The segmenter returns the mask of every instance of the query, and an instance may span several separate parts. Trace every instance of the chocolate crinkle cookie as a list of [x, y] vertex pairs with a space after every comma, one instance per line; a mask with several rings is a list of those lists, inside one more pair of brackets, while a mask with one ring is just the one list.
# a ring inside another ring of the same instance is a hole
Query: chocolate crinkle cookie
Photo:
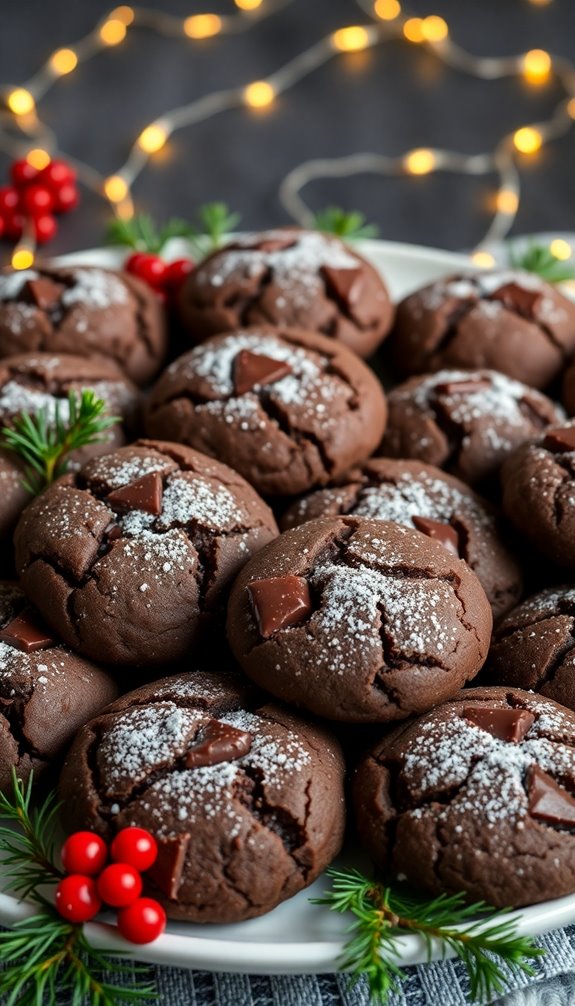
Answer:
[[353, 789], [356, 822], [361, 840], [378, 866], [389, 874], [433, 895], [465, 891], [471, 900], [483, 900], [497, 907], [518, 907], [567, 895], [575, 890], [575, 713], [550, 700], [516, 688], [472, 688], [422, 717], [391, 732], [372, 748], [356, 771]]
[[331, 720], [351, 722], [382, 722], [406, 717], [440, 703], [477, 674], [487, 655], [492, 625], [492, 613], [481, 584], [466, 563], [452, 555], [444, 546], [415, 530], [392, 523], [356, 517], [322, 518], [285, 532], [245, 566], [235, 582], [228, 607], [227, 633], [232, 652], [248, 676], [275, 696]]
[[70, 646], [88, 657], [117, 665], [156, 665], [185, 658], [199, 638], [201, 629], [222, 618], [223, 593], [228, 583], [252, 554], [278, 534], [273, 515], [256, 493], [234, 470], [180, 445], [152, 441], [140, 441], [88, 462], [79, 472], [62, 477], [25, 510], [15, 533], [16, 563], [25, 590], [47, 620]]
[[523, 445], [514, 452], [502, 467], [503, 507], [508, 517], [542, 555], [565, 567], [575, 569], [575, 419], [562, 425], [549, 427], [544, 434], [535, 441]]
[[155, 386], [148, 405], [147, 426], [148, 435], [186, 443], [235, 467], [262, 495], [294, 495], [324, 483], [374, 452], [385, 427], [386, 405], [383, 391], [373, 372], [347, 348], [315, 333], [263, 326], [211, 338], [171, 364]]
[[25, 464], [14, 454], [0, 447], [0, 571], [9, 568], [9, 559], [8, 552], [11, 547], [11, 536], [22, 511], [27, 504], [31, 500], [31, 496], [24, 486], [26, 478]]
[[301, 720], [292, 713], [251, 693], [245, 683], [233, 674], [193, 672], [159, 681], [127, 694], [81, 730], [71, 748], [59, 783], [65, 824], [71, 831], [89, 828], [108, 838], [125, 826], [145, 827], [158, 839], [159, 858], [145, 877], [147, 892], [162, 901], [170, 918], [201, 922], [234, 922], [261, 915], [310, 884], [339, 851], [344, 829], [343, 760], [337, 743], [324, 728]]
[[398, 306], [395, 326], [389, 343], [394, 363], [398, 371], [406, 376], [448, 368], [492, 368], [533, 387], [544, 388], [559, 374], [575, 349], [575, 304], [535, 274], [520, 271], [499, 270], [452, 276], [438, 280], [406, 297]]
[[27, 780], [33, 770], [36, 781], [55, 767], [73, 736], [81, 726], [117, 697], [117, 688], [111, 677], [104, 671], [73, 653], [58, 641], [27, 602], [17, 585], [6, 581], [0, 581], [0, 791], [11, 791], [11, 772], [14, 767], [19, 778]]
[[575, 710], [575, 587], [559, 586], [547, 589], [529, 598], [510, 612], [499, 622], [494, 633], [488, 660], [482, 676], [492, 683], [509, 685], [535, 691]]
[[179, 302], [181, 319], [192, 340], [197, 343], [209, 336], [248, 325], [266, 324], [297, 327], [322, 333], [345, 344], [360, 356], [370, 356], [389, 331], [393, 316], [393, 308], [388, 291], [381, 277], [371, 264], [335, 236], [296, 229], [283, 229], [245, 236], [214, 252], [192, 272], [182, 288]]
[[102, 356], [115, 361], [136, 384], [143, 384], [151, 380], [163, 364], [167, 348], [167, 336], [163, 308], [159, 298], [153, 290], [130, 275], [88, 266], [61, 267], [39, 265], [32, 270], [0, 272], [0, 356], [10, 356], [25, 352], [70, 353], [87, 357]]
[[280, 522], [281, 529], [285, 530], [317, 518], [345, 514], [393, 522], [414, 528], [443, 545], [452, 554], [465, 560], [478, 577], [492, 606], [494, 616], [504, 613], [518, 601], [521, 591], [522, 579], [520, 567], [503, 540], [505, 532], [492, 507], [465, 484], [435, 467], [416, 461], [374, 458], [348, 473], [336, 483], [302, 498], [287, 509]]
[[445, 370], [434, 374], [412, 378], [392, 390], [388, 396], [389, 418], [387, 429], [379, 453], [396, 458], [416, 458], [445, 469], [470, 484], [485, 482], [493, 478], [505, 458], [519, 445], [537, 436], [547, 425], [563, 421], [564, 411], [543, 394], [502, 374], [488, 370], [467, 371]]

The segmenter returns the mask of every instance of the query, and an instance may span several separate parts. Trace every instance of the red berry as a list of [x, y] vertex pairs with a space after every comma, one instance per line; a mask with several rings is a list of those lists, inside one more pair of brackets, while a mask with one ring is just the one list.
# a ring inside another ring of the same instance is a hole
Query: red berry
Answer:
[[66, 182], [58, 186], [51, 186], [50, 188], [53, 195], [54, 203], [53, 207], [55, 213], [66, 213], [77, 207], [79, 200], [79, 193], [74, 183], [70, 182]]
[[146, 830], [136, 827], [129, 827], [121, 830], [112, 841], [110, 849], [112, 861], [129, 864], [141, 872], [150, 868], [156, 860], [158, 851], [156, 839]]
[[123, 937], [133, 943], [140, 944], [150, 943], [156, 939], [164, 932], [166, 924], [166, 913], [158, 902], [150, 898], [140, 898], [131, 905], [121, 910], [118, 914], [118, 928]]
[[161, 287], [168, 268], [165, 263], [159, 256], [148, 253], [141, 253], [137, 261], [132, 264], [132, 268], [130, 272], [152, 287]]
[[142, 891], [142, 880], [138, 871], [131, 864], [117, 862], [105, 867], [97, 880], [98, 892], [103, 901], [114, 907], [124, 907], [130, 905], [138, 899]]
[[76, 180], [76, 171], [68, 164], [62, 160], [55, 159], [50, 161], [39, 173], [38, 179], [41, 183], [46, 185], [51, 188], [57, 188], [66, 183], [74, 184]]
[[0, 189], [0, 216], [4, 217], [7, 214], [13, 213], [18, 208], [20, 196], [16, 188], [9, 186], [2, 186]]
[[167, 273], [164, 281], [164, 285], [171, 290], [177, 290], [188, 276], [195, 268], [195, 263], [190, 259], [183, 258], [174, 261], [167, 266]]
[[17, 241], [22, 235], [26, 223], [26, 219], [18, 210], [5, 212], [3, 215], [4, 218], [5, 232], [6, 237]]
[[25, 159], [20, 159], [13, 162], [10, 168], [10, 177], [15, 187], [21, 189], [26, 187], [32, 182], [38, 180], [39, 172], [34, 166]]
[[45, 186], [38, 184], [32, 184], [24, 191], [22, 200], [23, 208], [30, 214], [37, 216], [45, 215], [53, 209], [54, 205], [54, 198], [50, 190]]
[[5, 229], [5, 224], [3, 219], [0, 215], [0, 239], [3, 237]]
[[105, 865], [107, 858], [107, 846], [103, 839], [94, 832], [86, 831], [80, 831], [69, 836], [62, 846], [61, 855], [63, 865], [66, 873], [79, 873], [85, 875], [94, 875], [100, 872]]
[[44, 214], [34, 218], [33, 223], [35, 236], [38, 243], [41, 244], [48, 242], [54, 237], [57, 231], [57, 223], [53, 216], [49, 214]]
[[80, 923], [85, 922], [93, 918], [101, 908], [102, 904], [97, 889], [96, 883], [92, 878], [78, 874], [72, 874], [61, 880], [56, 889], [55, 898], [55, 905], [57, 910], [62, 917], [73, 923]]
[[137, 275], [137, 270], [140, 260], [147, 257], [147, 253], [139, 252], [134, 252], [125, 260], [123, 268], [127, 272], [134, 275]]

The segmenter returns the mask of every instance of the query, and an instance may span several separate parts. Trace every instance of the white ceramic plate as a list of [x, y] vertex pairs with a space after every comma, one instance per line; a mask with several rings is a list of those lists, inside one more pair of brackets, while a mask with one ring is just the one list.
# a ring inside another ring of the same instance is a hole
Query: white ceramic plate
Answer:
[[[90, 923], [85, 928], [88, 940], [100, 949], [133, 952], [140, 960], [182, 967], [220, 971], [268, 974], [335, 972], [345, 939], [346, 920], [322, 906], [311, 905], [308, 898], [320, 896], [329, 886], [329, 881], [321, 876], [316, 883], [264, 917], [233, 925], [211, 926], [177, 923], [170, 923], [166, 933], [152, 944], [136, 949], [116, 935], [116, 929], [104, 923]], [[389, 285], [394, 299], [399, 299], [415, 288], [451, 271], [470, 268], [469, 260], [463, 256], [420, 247], [377, 241], [362, 241], [358, 247], [381, 271]], [[575, 922], [575, 895], [526, 908], [517, 914], [519, 933], [534, 935]], [[124, 256], [116, 250], [97, 249], [68, 256], [59, 260], [70, 264], [82, 262], [117, 267]], [[10, 925], [34, 910], [0, 891], [0, 924]], [[405, 964], [421, 963], [427, 959], [424, 945], [419, 937], [409, 935], [400, 940], [401, 961]], [[169, 258], [177, 257], [189, 251], [183, 242], [172, 242]], [[340, 860], [340, 865], [362, 865], [350, 857]]]

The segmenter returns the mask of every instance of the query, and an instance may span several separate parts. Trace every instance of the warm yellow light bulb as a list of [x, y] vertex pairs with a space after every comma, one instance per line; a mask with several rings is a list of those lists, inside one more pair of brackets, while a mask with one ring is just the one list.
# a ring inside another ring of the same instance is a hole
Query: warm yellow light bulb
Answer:
[[220, 32], [222, 25], [222, 20], [218, 15], [212, 14], [201, 14], [187, 17], [183, 24], [184, 33], [189, 37], [195, 39], [201, 39], [213, 36]]
[[156, 123], [152, 123], [143, 130], [138, 138], [138, 145], [145, 153], [154, 153], [160, 150], [164, 145], [167, 139], [168, 134], [165, 128], [161, 125]]
[[533, 49], [526, 53], [523, 58], [523, 72], [525, 79], [532, 83], [541, 83], [548, 79], [552, 68], [552, 61], [550, 55], [546, 51], [539, 49]]
[[256, 108], [261, 108], [271, 105], [275, 98], [275, 91], [271, 84], [264, 80], [251, 82], [244, 90], [244, 101], [249, 107]]
[[552, 254], [559, 260], [567, 260], [571, 258], [573, 251], [572, 247], [566, 240], [559, 238], [552, 240], [549, 247]]
[[46, 167], [51, 162], [51, 156], [46, 150], [39, 148], [33, 148], [26, 154], [26, 159], [35, 169], [39, 171]]
[[127, 33], [127, 29], [124, 22], [116, 18], [109, 18], [101, 27], [99, 33], [101, 41], [107, 45], [113, 46], [121, 43], [125, 38]]
[[111, 202], [120, 203], [125, 199], [128, 193], [128, 185], [122, 176], [118, 175], [112, 175], [106, 179], [103, 185], [104, 192], [106, 196]]
[[62, 76], [71, 73], [76, 67], [78, 63], [78, 57], [74, 50], [67, 48], [63, 48], [54, 52], [50, 58], [49, 65], [53, 73]]
[[260, 7], [263, 1], [264, 0], [235, 0], [236, 6], [242, 10], [247, 11], [251, 11], [256, 9]]
[[421, 175], [429, 173], [434, 169], [436, 162], [436, 158], [433, 151], [425, 148], [421, 148], [412, 151], [406, 155], [403, 162], [406, 171], [411, 174]]
[[10, 110], [17, 115], [25, 115], [35, 110], [35, 101], [33, 95], [27, 90], [23, 88], [16, 88], [7, 95], [7, 103]]
[[528, 127], [519, 128], [513, 135], [513, 142], [517, 150], [522, 153], [529, 154], [535, 153], [541, 148], [543, 140], [541, 133], [533, 127]]
[[109, 19], [119, 21], [127, 26], [133, 23], [135, 17], [135, 13], [133, 8], [127, 5], [123, 5], [116, 8], [110, 12]]
[[34, 262], [34, 254], [32, 250], [28, 248], [16, 248], [12, 254], [11, 263], [12, 267], [16, 270], [25, 270], [30, 268]]
[[439, 42], [447, 38], [449, 31], [447, 23], [444, 18], [435, 15], [425, 17], [421, 25], [421, 31], [425, 40], [431, 42]]
[[344, 52], [351, 52], [360, 51], [366, 48], [369, 43], [369, 34], [366, 28], [359, 26], [348, 26], [340, 29], [334, 32], [331, 37], [332, 45], [336, 50]]
[[507, 214], [512, 214], [516, 212], [519, 204], [519, 198], [516, 192], [510, 189], [502, 189], [497, 192], [495, 202], [497, 210], [502, 213]]
[[401, 6], [398, 0], [375, 0], [374, 9], [374, 14], [382, 20], [389, 21], [396, 19], [401, 14]]
[[471, 258], [474, 264], [482, 268], [492, 268], [495, 264], [495, 257], [490, 253], [483, 250], [478, 250], [471, 255]]
[[118, 217], [123, 220], [128, 220], [133, 218], [134, 214], [134, 208], [132, 200], [129, 195], [115, 207], [115, 212]]
[[416, 43], [420, 43], [424, 41], [425, 37], [423, 29], [423, 19], [419, 17], [413, 17], [406, 20], [403, 26], [403, 31], [405, 38], [409, 41]]
[[531, 3], [536, 6], [545, 6], [549, 5], [552, 1], [553, 0], [530, 0]]

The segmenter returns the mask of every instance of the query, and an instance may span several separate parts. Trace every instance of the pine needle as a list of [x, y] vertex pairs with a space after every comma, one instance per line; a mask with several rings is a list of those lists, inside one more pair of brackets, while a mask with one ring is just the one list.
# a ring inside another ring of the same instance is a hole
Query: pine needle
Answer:
[[521, 254], [514, 247], [510, 245], [509, 254], [510, 264], [515, 268], [522, 269], [537, 274], [544, 280], [553, 284], [564, 282], [575, 278], [575, 264], [560, 259], [552, 252], [550, 247], [531, 241]]
[[378, 227], [372, 224], [366, 224], [365, 215], [357, 211], [347, 212], [340, 208], [331, 206], [323, 209], [316, 214], [314, 220], [315, 229], [327, 233], [331, 233], [346, 239], [373, 238], [377, 237], [379, 233]]

